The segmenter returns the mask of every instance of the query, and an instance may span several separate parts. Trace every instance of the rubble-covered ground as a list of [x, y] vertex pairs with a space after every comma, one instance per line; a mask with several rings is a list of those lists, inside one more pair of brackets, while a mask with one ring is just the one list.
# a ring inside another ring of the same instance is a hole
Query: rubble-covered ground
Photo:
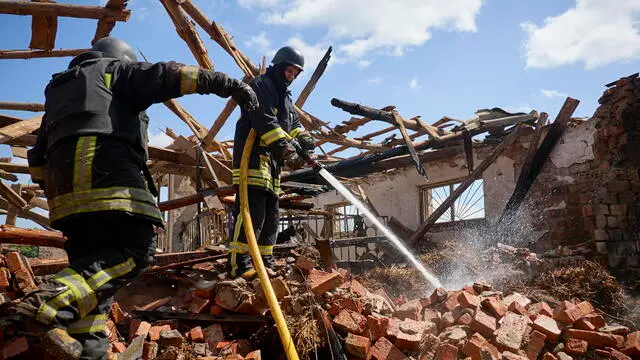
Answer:
[[[374, 359], [378, 360], [427, 359], [640, 359], [640, 333], [636, 327], [639, 308], [625, 297], [622, 287], [599, 265], [583, 260], [569, 262], [548, 261], [524, 249], [502, 245], [479, 252], [450, 245], [443, 245], [420, 257], [441, 279], [448, 289], [433, 289], [412, 269], [394, 266], [377, 268], [358, 275], [339, 269], [324, 272], [318, 264], [315, 253], [307, 248], [293, 250], [278, 259], [278, 276], [271, 281], [288, 322], [298, 352], [301, 359]], [[227, 280], [224, 260], [142, 276], [118, 294], [108, 321], [108, 334], [111, 345], [111, 358], [174, 359], [224, 360], [237, 359], [284, 359], [284, 353], [258, 281]], [[3, 301], [20, 296], [37, 284], [27, 262], [17, 253], [9, 253], [0, 260], [0, 285]], [[25, 335], [4, 339], [2, 359], [45, 359], [41, 349]]]

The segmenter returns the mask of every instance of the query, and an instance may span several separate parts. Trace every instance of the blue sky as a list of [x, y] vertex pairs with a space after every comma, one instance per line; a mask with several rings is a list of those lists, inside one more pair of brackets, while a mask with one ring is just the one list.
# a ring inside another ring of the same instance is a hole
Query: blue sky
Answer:
[[[256, 63], [284, 44], [299, 46], [307, 57], [307, 72], [293, 84], [294, 100], [329, 44], [335, 48], [332, 63], [304, 108], [334, 126], [350, 116], [329, 104], [330, 99], [335, 97], [376, 107], [395, 105], [404, 117], [420, 116], [430, 124], [444, 116], [468, 120], [478, 108], [501, 107], [513, 111], [545, 110], [553, 119], [567, 94], [582, 101], [574, 116], [590, 116], [597, 107], [597, 100], [605, 88], [604, 84], [638, 71], [640, 52], [640, 0], [550, 0], [528, 1], [498, 0], [295, 0], [195, 0], [197, 4], [210, 19], [218, 22], [233, 36], [236, 44]], [[129, 22], [118, 23], [112, 34], [141, 49], [150, 61], [175, 61], [196, 64], [186, 45], [180, 38], [160, 2], [156, 0], [133, 0], [128, 3], [133, 12]], [[65, 68], [71, 58], [0, 61], [1, 86], [0, 101], [44, 102], [43, 90], [51, 74]], [[95, 31], [96, 20], [60, 18], [55, 48], [88, 48]], [[30, 35], [30, 17], [0, 14], [0, 49], [27, 49]], [[212, 96], [190, 95], [179, 100], [203, 125], [210, 127], [226, 100]], [[190, 135], [188, 128], [162, 105], [154, 105], [149, 109], [151, 137], [156, 145], [167, 145], [160, 130], [169, 127], [181, 134]], [[243, 75], [227, 54], [201, 31], [201, 36], [217, 69], [237, 78]], [[220, 139], [231, 139], [238, 114], [234, 113], [219, 135]], [[87, 5], [102, 5], [99, 1], [74, 1], [64, 2]], [[3, 113], [27, 118], [31, 113], [2, 111]], [[382, 122], [367, 127], [367, 132], [388, 126]], [[0, 147], [0, 156], [7, 156], [9, 147]]]

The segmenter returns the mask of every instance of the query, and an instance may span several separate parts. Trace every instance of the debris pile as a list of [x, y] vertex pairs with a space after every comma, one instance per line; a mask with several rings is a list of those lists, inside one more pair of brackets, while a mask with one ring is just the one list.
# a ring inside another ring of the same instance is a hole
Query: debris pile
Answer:
[[[563, 301], [537, 301], [535, 297], [513, 292], [499, 292], [487, 282], [480, 280], [459, 290], [435, 289], [430, 295], [424, 286], [422, 295], [410, 299], [405, 295], [391, 296], [382, 288], [367, 288], [344, 269], [321, 270], [314, 258], [292, 249], [287, 257], [276, 260], [277, 277], [272, 278], [272, 285], [283, 310], [301, 358], [394, 360], [399, 359], [473, 359], [631, 359], [640, 357], [640, 331], [614, 323], [606, 324], [605, 314], [588, 301], [582, 301], [577, 298]], [[112, 306], [107, 326], [112, 358], [118, 357], [167, 360], [186, 359], [214, 360], [247, 359], [281, 359], [284, 355], [259, 280], [247, 281], [240, 279], [228, 280], [222, 271], [224, 259], [218, 260], [178, 271], [172, 270], [169, 279], [183, 278], [182, 285], [171, 295], [140, 304], [126, 312], [117, 301]], [[9, 252], [3, 261], [0, 275], [7, 273], [8, 281], [2, 282], [3, 291], [13, 297], [30, 289], [34, 282], [29, 270], [28, 264], [18, 252]], [[194, 273], [208, 273], [213, 280], [188, 280]], [[28, 346], [14, 347], [20, 353], [29, 351]], [[529, 258], [529, 254], [515, 254], [518, 259]], [[19, 339], [13, 339], [5, 348], [14, 343], [23, 344]], [[511, 249], [501, 249], [502, 254], [512, 253]], [[558, 277], [562, 286], [568, 280]]]
[[35, 290], [38, 284], [30, 265], [27, 259], [18, 251], [8, 251], [4, 254], [0, 254], [0, 304], [13, 300], [31, 291]]

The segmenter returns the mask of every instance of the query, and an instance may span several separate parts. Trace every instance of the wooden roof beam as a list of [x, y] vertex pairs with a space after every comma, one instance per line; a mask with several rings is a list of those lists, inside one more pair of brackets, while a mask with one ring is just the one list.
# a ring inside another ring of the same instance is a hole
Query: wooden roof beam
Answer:
[[0, 14], [29, 15], [61, 16], [78, 18], [97, 19], [110, 18], [116, 21], [127, 21], [131, 14], [131, 10], [113, 10], [105, 7], [52, 3], [19, 1], [9, 0], [0, 0]]
[[0, 50], [0, 59], [23, 59], [40, 58], [63, 57], [76, 56], [82, 53], [89, 51], [91, 49], [63, 49], [59, 50]]
[[[116, 22], [113, 18], [103, 18], [99, 20], [94, 37], [91, 43], [92, 45], [100, 39], [109, 36], [111, 32], [115, 26]], [[115, 11], [119, 11], [124, 10], [127, 4], [127, 0], [109, 0], [104, 7]]]

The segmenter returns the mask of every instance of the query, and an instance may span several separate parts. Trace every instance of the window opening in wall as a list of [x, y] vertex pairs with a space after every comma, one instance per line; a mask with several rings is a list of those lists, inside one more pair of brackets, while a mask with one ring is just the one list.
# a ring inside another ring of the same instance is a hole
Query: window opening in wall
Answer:
[[[476, 219], [483, 219], [485, 216], [485, 208], [483, 182], [481, 178], [472, 183], [457, 199], [436, 222], [437, 223], [460, 221]], [[421, 221], [426, 221], [431, 214], [445, 201], [456, 188], [460, 185], [461, 181], [456, 181], [446, 184], [425, 186], [420, 188], [421, 210]]]
[[332, 204], [326, 206], [327, 211], [333, 215], [333, 220], [331, 226], [331, 233], [333, 234], [333, 238], [361, 237], [366, 236], [366, 230], [363, 217], [359, 214], [359, 209], [355, 206], [345, 202], [346, 203]]

